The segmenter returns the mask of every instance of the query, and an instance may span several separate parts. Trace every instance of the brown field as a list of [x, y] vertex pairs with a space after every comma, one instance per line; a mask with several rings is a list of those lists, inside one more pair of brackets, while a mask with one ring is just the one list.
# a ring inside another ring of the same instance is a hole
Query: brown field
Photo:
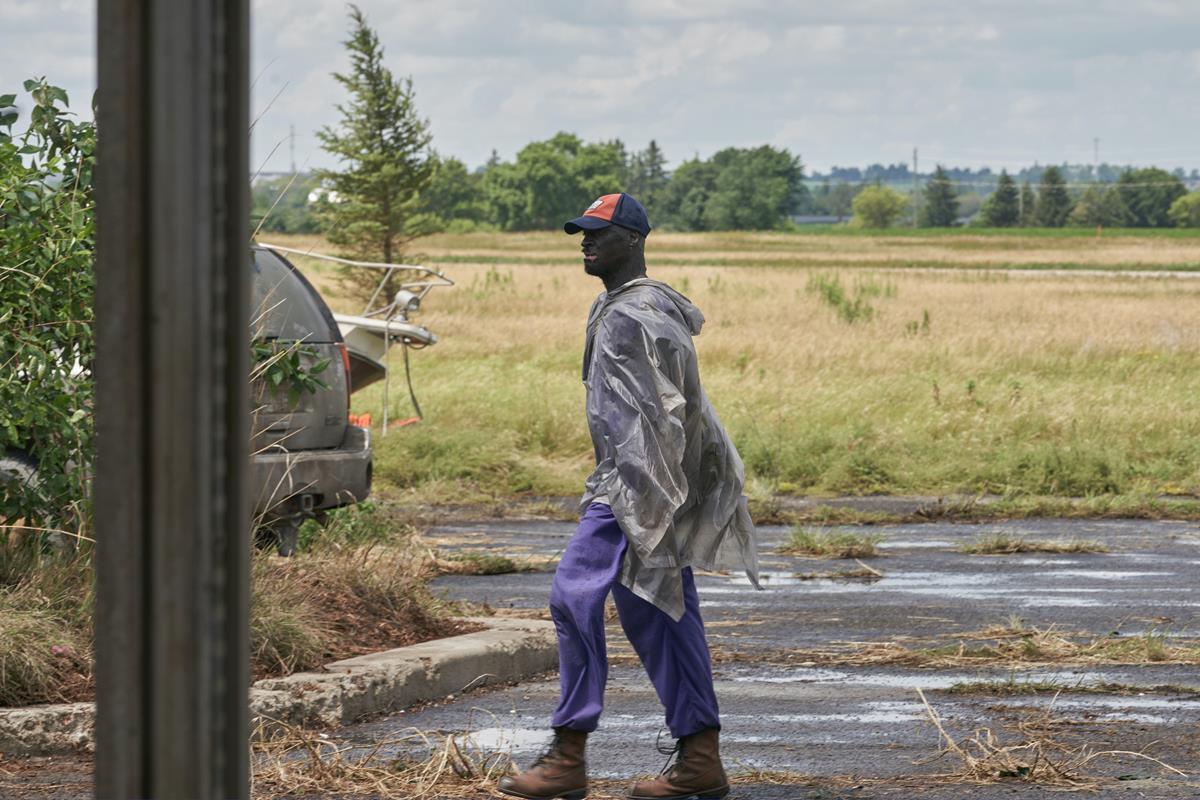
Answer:
[[[1200, 275], [1157, 273], [1200, 265], [1200, 238], [1011, 235], [864, 236], [771, 234], [652, 234], [647, 244], [650, 273], [692, 297], [709, 319], [697, 346], [708, 391], [739, 445], [757, 492], [992, 492], [1009, 495], [1178, 494], [1200, 490]], [[444, 269], [458, 286], [430, 294], [419, 320], [443, 337], [436, 347], [413, 356], [414, 381], [427, 418], [422, 425], [378, 439], [382, 480], [432, 499], [450, 500], [530, 493], [574, 493], [590, 467], [578, 370], [585, 312], [600, 286], [581, 271], [576, 238], [540, 233], [441, 235], [418, 242], [422, 263]], [[816, 287], [823, 280], [869, 306], [871, 316], [848, 323]], [[301, 263], [337, 309], [357, 310], [328, 272]], [[380, 395], [374, 387], [356, 395], [355, 406], [379, 413]], [[392, 417], [411, 413], [401, 382], [391, 393]], [[328, 249], [316, 238], [285, 237], [280, 243]], [[1121, 264], [1155, 272], [1106, 272]]]

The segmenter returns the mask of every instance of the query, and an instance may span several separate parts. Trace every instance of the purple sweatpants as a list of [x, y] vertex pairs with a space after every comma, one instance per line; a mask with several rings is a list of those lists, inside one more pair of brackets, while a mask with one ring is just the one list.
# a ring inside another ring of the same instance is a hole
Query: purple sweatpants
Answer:
[[626, 537], [606, 504], [592, 504], [586, 511], [559, 564], [551, 587], [550, 606], [557, 633], [560, 662], [561, 699], [551, 724], [591, 733], [596, 729], [602, 710], [608, 667], [605, 636], [604, 604], [611, 590], [624, 632], [639, 656], [666, 711], [666, 721], [674, 739], [719, 726], [718, 706], [713, 686], [711, 666], [694, 580], [690, 568], [683, 569], [685, 613], [679, 622], [616, 582], [626, 546]]

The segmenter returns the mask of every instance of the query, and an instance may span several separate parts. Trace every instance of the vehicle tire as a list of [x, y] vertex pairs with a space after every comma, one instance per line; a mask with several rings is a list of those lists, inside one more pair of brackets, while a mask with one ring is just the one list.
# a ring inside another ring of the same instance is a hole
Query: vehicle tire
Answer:
[[37, 472], [38, 466], [36, 460], [22, 452], [13, 450], [8, 450], [0, 454], [0, 480], [4, 481], [13, 480], [30, 485], [35, 486], [39, 483]]
[[[19, 486], [23, 485], [35, 489], [40, 485], [37, 462], [31, 457], [19, 451], [8, 450], [0, 454], [0, 483]], [[0, 524], [15, 524], [18, 520], [10, 509], [0, 508]], [[5, 486], [6, 490], [11, 487]]]
[[[38, 461], [22, 451], [9, 450], [0, 455], [0, 483], [9, 483], [26, 486], [36, 492], [41, 484]], [[47, 546], [53, 550], [62, 552], [75, 549], [77, 543], [75, 539], [60, 532], [40, 532], [35, 535]], [[24, 518], [16, 516], [16, 512], [0, 508], [0, 525], [18, 526], [9, 531], [8, 539], [11, 543], [14, 538], [32, 532], [19, 530], [19, 526], [26, 524]], [[61, 525], [68, 515], [64, 512], [60, 518], [49, 519], [51, 526]]]
[[298, 543], [298, 531], [305, 518], [301, 515], [292, 516], [279, 518], [271, 523], [270, 528], [274, 537], [278, 555], [282, 557], [290, 557], [295, 554]]

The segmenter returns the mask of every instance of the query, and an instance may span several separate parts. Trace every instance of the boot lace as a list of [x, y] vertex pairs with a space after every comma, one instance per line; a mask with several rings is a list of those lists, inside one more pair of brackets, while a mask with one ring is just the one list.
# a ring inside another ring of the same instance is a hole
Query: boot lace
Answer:
[[539, 766], [553, 759], [559, 752], [563, 734], [555, 729], [553, 740], [546, 750], [537, 757], [531, 766], [531, 768]]
[[659, 775], [669, 775], [673, 773], [679, 762], [684, 756], [686, 744], [684, 739], [676, 740], [673, 745], [665, 746], [660, 743], [663, 731], [661, 729], [656, 736], [655, 747], [660, 754], [668, 756], [666, 761]]

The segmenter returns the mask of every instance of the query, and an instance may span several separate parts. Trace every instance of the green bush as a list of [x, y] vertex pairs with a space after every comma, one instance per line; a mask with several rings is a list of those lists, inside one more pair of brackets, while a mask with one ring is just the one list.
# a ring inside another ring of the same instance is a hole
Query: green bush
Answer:
[[0, 95], [0, 365], [0, 450], [35, 452], [42, 472], [36, 488], [19, 481], [0, 481], [0, 523], [23, 519], [29, 526], [64, 527], [63, 511], [70, 508], [80, 520], [86, 485], [85, 465], [91, 461], [94, 429], [91, 422], [94, 337], [92, 324], [94, 225], [92, 181], [95, 161], [95, 129], [93, 123], [72, 120], [65, 91], [42, 80], [26, 80], [24, 87], [29, 96], [27, 130], [16, 137], [12, 131], [22, 113], [15, 94]]
[[1168, 227], [1171, 223], [1168, 211], [1177, 199], [1187, 194], [1187, 190], [1179, 178], [1159, 168], [1150, 167], [1123, 172], [1116, 187], [1128, 212], [1128, 224], [1134, 227]]
[[1200, 228], [1200, 191], [1193, 191], [1174, 200], [1169, 209], [1168, 215], [1175, 226], [1183, 228]]
[[909, 205], [906, 198], [892, 188], [880, 185], [866, 187], [852, 201], [854, 216], [852, 222], [863, 227], [874, 228], [890, 228]]
[[369, 500], [325, 512], [323, 520], [310, 519], [303, 524], [299, 532], [299, 546], [302, 551], [308, 551], [321, 544], [354, 547], [388, 542], [398, 536], [392, 522], [374, 503]]

